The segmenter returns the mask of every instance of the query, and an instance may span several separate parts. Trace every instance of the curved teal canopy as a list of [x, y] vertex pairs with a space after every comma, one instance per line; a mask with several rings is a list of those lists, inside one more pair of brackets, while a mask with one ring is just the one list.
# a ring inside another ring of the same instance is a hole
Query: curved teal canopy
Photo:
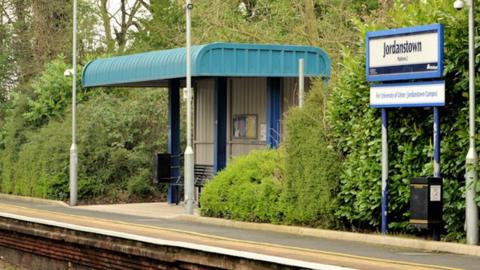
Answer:
[[[204, 45], [192, 46], [192, 77], [298, 77], [298, 60], [301, 58], [305, 59], [305, 76], [330, 78], [330, 61], [328, 56], [322, 49], [308, 46], [250, 44], [227, 43], [214, 43]], [[166, 80], [186, 77], [186, 48], [180, 48], [176, 49], [150, 52], [95, 60], [87, 64], [83, 70], [82, 83], [84, 87], [115, 86], [156, 86], [165, 85]]]

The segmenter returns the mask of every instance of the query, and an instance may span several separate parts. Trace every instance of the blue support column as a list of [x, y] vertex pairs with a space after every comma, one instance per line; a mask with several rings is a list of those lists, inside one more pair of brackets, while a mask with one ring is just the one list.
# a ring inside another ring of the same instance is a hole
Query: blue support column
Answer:
[[179, 202], [179, 187], [174, 184], [180, 175], [180, 154], [181, 156], [180, 142], [180, 84], [179, 80], [169, 80], [168, 85], [168, 125], [169, 129], [168, 136], [168, 151], [171, 155], [171, 176], [172, 178], [171, 183], [168, 188], [168, 204], [175, 204]]
[[[434, 152], [434, 169], [433, 176], [436, 177], [441, 177], [440, 162], [440, 123], [439, 108], [437, 107], [433, 107], [434, 123], [434, 132], [433, 136]], [[432, 229], [432, 236], [433, 240], [438, 241], [440, 240], [441, 229], [442, 225], [434, 225]]]
[[281, 87], [280, 78], [275, 78], [267, 78], [267, 136], [266, 140], [267, 144], [270, 148], [276, 148], [279, 146], [281, 138], [280, 120], [281, 118]]
[[434, 177], [441, 177], [440, 162], [440, 125], [439, 108], [437, 107], [433, 107], [434, 119], [434, 148]]
[[227, 157], [227, 79], [224, 77], [215, 78], [214, 95], [214, 121], [215, 125], [214, 136], [214, 169], [216, 173], [226, 167]]

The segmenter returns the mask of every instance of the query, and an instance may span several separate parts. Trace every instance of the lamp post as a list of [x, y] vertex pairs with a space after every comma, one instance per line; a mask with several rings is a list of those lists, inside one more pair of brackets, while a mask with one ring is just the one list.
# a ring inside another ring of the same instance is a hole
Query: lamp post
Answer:
[[78, 155], [78, 151], [76, 143], [76, 92], [77, 58], [77, 0], [73, 0], [73, 42], [72, 65], [73, 65], [72, 84], [72, 144], [70, 148], [70, 177], [69, 181], [70, 195], [70, 206], [75, 206], [77, 203], [77, 177]]
[[301, 109], [304, 105], [304, 84], [305, 86], [304, 79], [304, 59], [302, 58], [298, 60], [299, 66], [299, 92], [298, 96], [299, 100], [299, 106]]
[[186, 10], [186, 80], [187, 96], [186, 103], [187, 110], [186, 129], [187, 143], [184, 155], [184, 176], [185, 184], [184, 182], [185, 210], [185, 214], [193, 215], [194, 193], [194, 152], [192, 146], [192, 133], [191, 135], [192, 121], [191, 109], [192, 103], [191, 70], [191, 11], [193, 7], [191, 0], [187, 0], [185, 8]]
[[469, 149], [466, 158], [466, 172], [465, 176], [466, 184], [466, 225], [467, 243], [473, 245], [478, 245], [478, 208], [475, 201], [476, 193], [475, 189], [478, 177], [477, 170], [478, 157], [475, 146], [475, 66], [474, 28], [474, 0], [456, 0], [454, 3], [454, 8], [458, 10], [462, 9], [465, 3], [468, 8], [468, 21], [469, 35], [468, 39], [469, 47]]

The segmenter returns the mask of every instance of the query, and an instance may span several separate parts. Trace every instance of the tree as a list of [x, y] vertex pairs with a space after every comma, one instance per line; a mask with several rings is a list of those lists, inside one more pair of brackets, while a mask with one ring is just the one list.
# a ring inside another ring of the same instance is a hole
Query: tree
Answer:
[[8, 91], [11, 87], [12, 83], [11, 81], [13, 72], [12, 57], [12, 35], [11, 20], [6, 1], [0, 1], [0, 107], [2, 107], [5, 103], [8, 95]]
[[136, 33], [134, 51], [143, 51], [155, 49], [163, 49], [183, 46], [185, 39], [185, 28], [184, 11], [181, 4], [177, 2], [169, 0], [158, 0], [151, 3], [149, 7], [150, 16], [140, 20], [143, 26], [143, 30]]
[[118, 51], [119, 52], [124, 52], [126, 48], [129, 34], [133, 31], [138, 31], [142, 28], [138, 20], [142, 16], [142, 12], [148, 11], [150, 9], [150, 5], [144, 0], [135, 0], [131, 6], [127, 0], [120, 0], [120, 6], [112, 12], [110, 6], [110, 0], [99, 0], [98, 5], [99, 11], [105, 33], [105, 41], [108, 52]]
[[30, 63], [36, 73], [40, 72], [45, 64], [56, 57], [61, 54], [70, 56], [71, 46], [72, 4], [71, 0], [32, 0], [32, 21], [33, 43], [32, 47], [33, 55], [33, 64], [31, 61]]
[[33, 57], [32, 45], [31, 19], [31, 15], [29, 11], [31, 4], [31, 0], [11, 0], [10, 3], [13, 15], [11, 22], [13, 29], [13, 33], [16, 38], [14, 40], [12, 44], [12, 54], [17, 67], [17, 81], [21, 83], [28, 81], [35, 73], [31, 66], [32, 57]]

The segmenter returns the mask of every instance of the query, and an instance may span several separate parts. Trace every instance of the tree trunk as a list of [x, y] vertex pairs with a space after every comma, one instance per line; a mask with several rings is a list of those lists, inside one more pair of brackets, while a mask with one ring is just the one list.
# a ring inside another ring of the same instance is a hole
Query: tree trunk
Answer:
[[32, 44], [31, 40], [32, 36], [29, 22], [29, 8], [31, 4], [31, 0], [17, 0], [13, 1], [14, 15], [16, 20], [13, 26], [14, 35], [17, 37], [13, 42], [13, 55], [18, 66], [18, 82], [23, 83], [27, 81], [32, 77], [35, 72], [31, 67], [33, 54], [32, 49]]
[[100, 3], [100, 14], [102, 19], [102, 23], [104, 28], [105, 36], [105, 42], [107, 46], [107, 51], [112, 52], [114, 51], [115, 47], [115, 41], [112, 36], [111, 16], [108, 9], [108, 0], [101, 0]]
[[316, 17], [314, 0], [305, 0], [304, 5], [305, 17], [304, 15], [305, 20], [306, 32], [307, 32], [309, 41], [311, 45], [318, 45], [319, 40], [319, 36], [318, 34]]
[[32, 3], [32, 19], [33, 41], [33, 66], [36, 72], [40, 72], [45, 64], [61, 54], [65, 56], [71, 54], [71, 48], [72, 10], [72, 0], [33, 0]]

